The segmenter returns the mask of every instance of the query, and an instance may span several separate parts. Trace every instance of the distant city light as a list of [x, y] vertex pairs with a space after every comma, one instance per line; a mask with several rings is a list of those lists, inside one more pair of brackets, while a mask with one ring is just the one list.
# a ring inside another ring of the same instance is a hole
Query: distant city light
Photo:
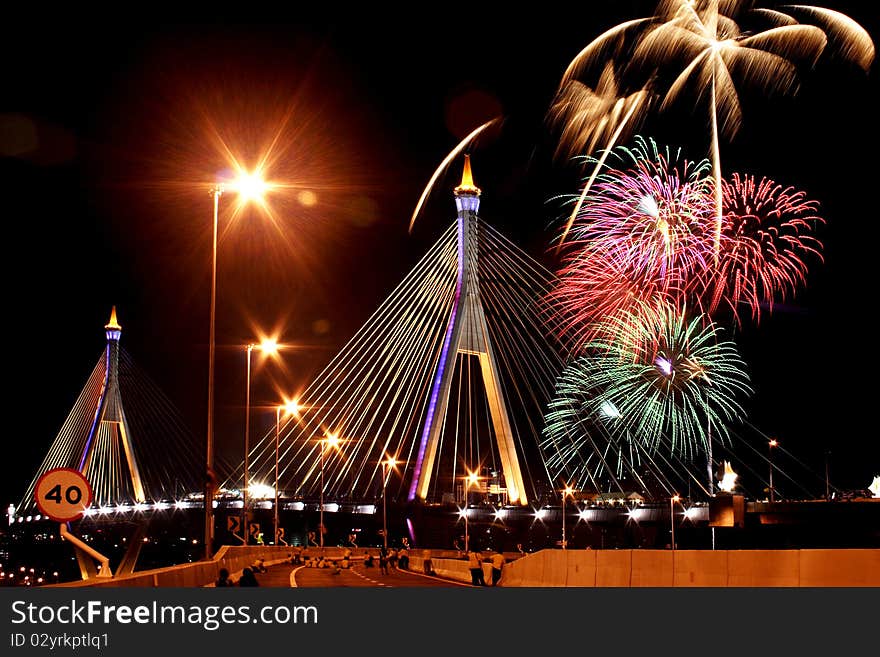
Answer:
[[274, 487], [259, 483], [248, 485], [248, 496], [254, 499], [263, 499], [274, 498], [275, 494], [275, 490]]

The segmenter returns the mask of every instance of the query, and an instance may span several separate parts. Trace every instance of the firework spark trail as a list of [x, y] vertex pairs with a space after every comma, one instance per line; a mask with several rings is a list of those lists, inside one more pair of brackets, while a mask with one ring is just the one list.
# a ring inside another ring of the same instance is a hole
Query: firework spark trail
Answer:
[[[633, 56], [633, 66], [661, 67], [684, 56], [689, 61], [667, 91], [660, 109], [666, 108], [682, 96], [690, 81], [695, 78], [702, 89], [710, 89], [711, 158], [716, 188], [715, 254], [719, 253], [722, 222], [721, 172], [719, 134], [732, 137], [740, 126], [742, 115], [734, 77], [734, 73], [743, 81], [768, 91], [793, 91], [796, 85], [794, 60], [815, 63], [827, 43], [825, 33], [817, 27], [808, 25], [781, 25], [750, 35], [743, 33], [735, 21], [719, 11], [719, 0], [703, 0], [693, 3], [683, 0], [668, 0], [661, 4], [659, 14], [664, 22], [647, 32], [640, 42]], [[734, 15], [749, 7], [749, 2], [730, 0], [724, 8]]]
[[501, 120], [499, 116], [479, 126], [474, 130], [461, 141], [443, 160], [431, 176], [416, 205], [411, 218], [409, 226], [410, 233], [422, 207], [433, 189], [434, 185], [438, 179], [447, 169], [451, 162], [481, 134], [489, 127]]
[[807, 198], [804, 192], [780, 185], [765, 177], [758, 181], [754, 176], [734, 174], [730, 182], [723, 180], [724, 225], [722, 229], [724, 240], [717, 268], [707, 280], [708, 284], [702, 294], [708, 312], [715, 312], [722, 303], [730, 307], [739, 322], [737, 310], [741, 304], [748, 306], [754, 320], [759, 322], [762, 304], [772, 311], [774, 301], [783, 302], [806, 282], [808, 256], [821, 259], [822, 244], [813, 234], [817, 225], [825, 221], [817, 215], [818, 203]]
[[689, 459], [696, 450], [708, 446], [710, 426], [714, 440], [727, 441], [728, 425], [741, 419], [744, 415], [739, 399], [752, 393], [744, 365], [733, 342], [721, 340], [721, 329], [705, 317], [686, 318], [686, 312], [668, 306], [648, 315], [624, 311], [602, 321], [599, 336], [588, 344], [588, 354], [572, 361], [568, 367], [577, 369], [576, 375], [564, 377], [568, 384], [557, 388], [556, 398], [551, 404], [545, 434], [551, 439], [561, 428], [551, 412], [565, 406], [577, 408], [587, 417], [598, 419], [613, 409], [617, 421], [613, 424], [616, 441], [633, 440], [650, 453], [667, 440], [671, 451]]
[[792, 10], [796, 14], [802, 14], [818, 23], [828, 37], [829, 44], [841, 54], [844, 58], [854, 62], [867, 73], [875, 57], [875, 49], [872, 39], [865, 29], [854, 20], [840, 12], [824, 8], [801, 5], [789, 5], [783, 7]]

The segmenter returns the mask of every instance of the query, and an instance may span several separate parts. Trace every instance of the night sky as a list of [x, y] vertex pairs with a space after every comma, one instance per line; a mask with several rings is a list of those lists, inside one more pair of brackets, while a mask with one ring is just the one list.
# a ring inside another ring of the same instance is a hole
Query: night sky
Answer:
[[[277, 329], [294, 348], [284, 352], [283, 364], [266, 363], [255, 370], [253, 400], [267, 404], [306, 385], [455, 217], [452, 196], [460, 165], [437, 187], [411, 235], [407, 228], [413, 208], [436, 165], [467, 132], [500, 113], [506, 122], [472, 150], [476, 183], [483, 189], [481, 216], [552, 268], [548, 244], [561, 210], [551, 197], [577, 191], [577, 168], [552, 159], [554, 142], [544, 118], [563, 70], [585, 44], [618, 22], [651, 14], [654, 2], [587, 2], [575, 13], [561, 5], [504, 17], [487, 10], [446, 8], [427, 22], [394, 13], [346, 17], [346, 22], [281, 14], [270, 24], [124, 22], [111, 27], [89, 21], [48, 24], [34, 17], [10, 23], [2, 41], [3, 90], [0, 111], [0, 178], [3, 182], [6, 417], [0, 503], [18, 502], [104, 347], [103, 327], [115, 303], [123, 329], [122, 344], [174, 402], [196, 436], [204, 436], [211, 225], [210, 184], [229, 166], [217, 146], [220, 136], [247, 165], [279, 133], [270, 177], [292, 182], [294, 191], [272, 198], [273, 219], [249, 208], [224, 226], [218, 270], [217, 442], [220, 453], [236, 459], [242, 431], [246, 344], [258, 329]], [[746, 406], [752, 422], [817, 469], [830, 448], [832, 483], [842, 488], [864, 488], [880, 470], [876, 425], [876, 243], [877, 70], [867, 74], [839, 57], [823, 56], [815, 70], [804, 70], [797, 96], [743, 94], [743, 129], [721, 148], [723, 170], [750, 172], [796, 186], [821, 203], [826, 262], [812, 264], [807, 290], [736, 335], [757, 392]], [[642, 133], [683, 148], [690, 159], [704, 158], [709, 144], [705, 106], [685, 102], [648, 118]], [[825, 2], [856, 19], [878, 40], [880, 13], [868, 3]], [[268, 409], [253, 416], [258, 435], [275, 420]]]

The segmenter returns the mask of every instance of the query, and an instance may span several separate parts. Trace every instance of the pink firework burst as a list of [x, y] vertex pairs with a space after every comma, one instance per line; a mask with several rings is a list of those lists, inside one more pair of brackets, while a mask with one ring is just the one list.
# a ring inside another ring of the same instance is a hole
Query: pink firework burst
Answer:
[[724, 219], [722, 226], [723, 241], [717, 268], [711, 278], [707, 278], [703, 295], [705, 307], [711, 312], [726, 304], [739, 322], [739, 310], [744, 306], [748, 307], [754, 321], [759, 321], [762, 309], [772, 311], [774, 303], [784, 301], [805, 284], [808, 268], [807, 261], [812, 257], [822, 260], [822, 244], [814, 235], [817, 225], [825, 221], [817, 215], [819, 202], [808, 199], [804, 192], [783, 186], [765, 177], [758, 182], [754, 176], [733, 174], [730, 181], [722, 181]]
[[615, 162], [597, 178], [574, 223], [567, 243], [558, 285], [551, 294], [551, 302], [561, 318], [560, 324], [576, 347], [591, 339], [590, 327], [607, 316], [622, 310], [651, 309], [661, 302], [680, 306], [697, 290], [704, 289], [713, 258], [715, 210], [712, 179], [708, 176], [709, 164], [681, 161], [667, 149], [661, 151], [654, 141], [638, 138], [635, 148], [618, 148], [613, 152]]

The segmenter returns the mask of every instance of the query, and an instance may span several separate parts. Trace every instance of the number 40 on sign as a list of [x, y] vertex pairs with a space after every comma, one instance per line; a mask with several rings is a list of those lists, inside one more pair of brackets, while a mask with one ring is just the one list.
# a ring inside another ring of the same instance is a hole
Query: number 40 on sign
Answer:
[[47, 472], [40, 477], [35, 488], [35, 501], [40, 511], [51, 519], [58, 522], [68, 522], [76, 520], [82, 517], [86, 509], [91, 505], [93, 496], [92, 489], [88, 481], [79, 471], [68, 468], [57, 468]]

